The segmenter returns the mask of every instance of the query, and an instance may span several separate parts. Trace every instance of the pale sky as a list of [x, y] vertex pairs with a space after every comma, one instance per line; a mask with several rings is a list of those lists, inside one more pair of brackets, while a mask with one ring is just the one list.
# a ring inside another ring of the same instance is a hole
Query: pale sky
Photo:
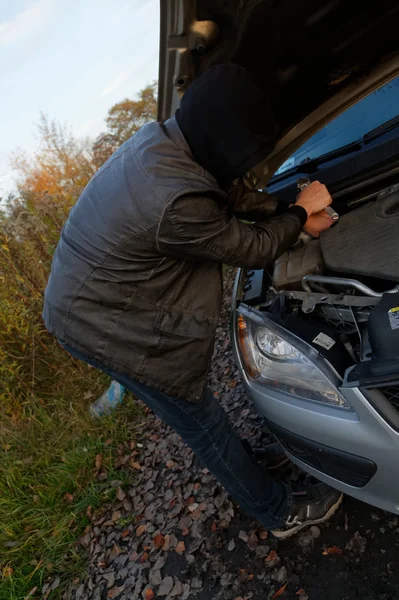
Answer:
[[70, 126], [77, 136], [94, 136], [105, 128], [104, 119], [109, 108], [115, 103], [127, 97], [133, 98], [137, 92], [158, 78], [159, 18], [159, 0], [0, 0], [0, 107], [1, 111], [0, 140], [0, 197], [13, 187], [13, 173], [7, 161], [11, 152], [17, 148], [32, 151], [36, 144], [34, 124], [42, 111]]

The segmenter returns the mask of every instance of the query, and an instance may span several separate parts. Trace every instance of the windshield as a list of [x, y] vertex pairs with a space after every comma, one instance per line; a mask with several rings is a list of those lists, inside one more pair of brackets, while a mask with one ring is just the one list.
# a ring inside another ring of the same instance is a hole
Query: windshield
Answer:
[[365, 134], [386, 122], [399, 115], [399, 76], [360, 101], [329, 123], [308, 140], [286, 161], [280, 167], [275, 174], [280, 174], [309, 160], [320, 157], [362, 138]]

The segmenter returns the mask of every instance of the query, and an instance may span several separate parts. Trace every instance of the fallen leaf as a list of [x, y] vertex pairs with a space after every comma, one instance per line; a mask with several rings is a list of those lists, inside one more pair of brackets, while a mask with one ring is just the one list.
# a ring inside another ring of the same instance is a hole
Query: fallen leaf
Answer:
[[121, 535], [122, 539], [124, 539], [130, 534], [130, 530], [129, 529], [125, 529], [122, 533]]
[[166, 534], [164, 538], [164, 542], [163, 543], [162, 548], [164, 551], [168, 551], [170, 547], [171, 541], [171, 536], [168, 534]]
[[188, 527], [184, 527], [181, 531], [182, 535], [184, 536], [188, 535], [190, 531]]
[[89, 505], [86, 510], [86, 516], [90, 519], [91, 519], [93, 515], [92, 506]]
[[119, 486], [118, 486], [116, 490], [116, 496], [117, 500], [121, 501], [122, 502], [125, 498], [126, 495], [123, 489]]
[[211, 530], [213, 533], [217, 530], [217, 526], [216, 521], [213, 521], [212, 525], [211, 526]]
[[324, 550], [322, 554], [326, 556], [327, 555], [335, 556], [340, 555], [342, 555], [343, 551], [342, 549], [336, 546], [332, 546]]
[[287, 587], [287, 583], [286, 583], [278, 590], [276, 592], [272, 597], [272, 600], [274, 600], [284, 594], [285, 591]]
[[244, 568], [240, 568], [239, 571], [238, 579], [241, 583], [245, 583], [243, 582], [247, 581], [248, 575], [248, 570]]
[[139, 536], [143, 535], [143, 534], [146, 530], [147, 529], [147, 525], [139, 525], [136, 530], [136, 535]]
[[111, 518], [113, 522], [114, 522], [120, 519], [121, 517], [121, 511], [114, 511]]
[[35, 586], [35, 587], [31, 589], [25, 599], [25, 600], [30, 597], [34, 596], [37, 590], [38, 590], [38, 586]]
[[110, 445], [112, 442], [112, 440], [113, 439], [109, 438], [104, 442], [104, 446], [106, 446], [106, 447]]
[[276, 560], [277, 556], [277, 552], [275, 550], [271, 550], [267, 556], [265, 560], [267, 562], [272, 562]]
[[117, 545], [119, 544], [114, 543], [110, 554], [110, 560], [113, 561], [121, 552], [121, 548]]
[[130, 461], [130, 466], [136, 470], [141, 470], [141, 466], [139, 462], [135, 461]]
[[146, 552], [145, 552], [141, 555], [140, 560], [140, 562], [143, 563], [148, 560], [149, 554]]
[[3, 577], [10, 577], [13, 573], [13, 569], [10, 567], [4, 567], [2, 571]]
[[172, 460], [167, 460], [165, 464], [167, 468], [173, 468], [175, 466], [175, 462]]
[[153, 538], [153, 542], [156, 549], [158, 549], [162, 547], [164, 543], [165, 537], [160, 533]]
[[184, 541], [179, 541], [177, 545], [175, 549], [175, 550], [178, 554], [182, 554], [185, 550], [185, 545]]
[[97, 454], [95, 460], [95, 466], [97, 470], [100, 470], [102, 466], [103, 462], [103, 455], [101, 454]]
[[121, 589], [118, 587], [114, 587], [108, 591], [107, 597], [112, 599], [113, 598], [117, 597], [121, 593]]
[[151, 588], [147, 588], [147, 589], [145, 593], [145, 600], [153, 600], [154, 597], [154, 593]]
[[300, 589], [294, 594], [300, 596], [304, 596], [306, 593], [304, 589], [302, 588]]
[[69, 493], [66, 493], [64, 497], [64, 501], [68, 504], [72, 503], [74, 499], [73, 495]]
[[248, 582], [252, 580], [254, 578], [254, 574], [249, 574], [247, 578], [247, 580]]

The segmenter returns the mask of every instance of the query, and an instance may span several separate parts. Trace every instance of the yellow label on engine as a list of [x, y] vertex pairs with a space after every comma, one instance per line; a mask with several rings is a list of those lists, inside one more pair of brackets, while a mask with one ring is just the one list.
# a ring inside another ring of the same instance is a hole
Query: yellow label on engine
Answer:
[[393, 313], [399, 311], [399, 307], [395, 307], [393, 308], [392, 308], [388, 311], [391, 313]]

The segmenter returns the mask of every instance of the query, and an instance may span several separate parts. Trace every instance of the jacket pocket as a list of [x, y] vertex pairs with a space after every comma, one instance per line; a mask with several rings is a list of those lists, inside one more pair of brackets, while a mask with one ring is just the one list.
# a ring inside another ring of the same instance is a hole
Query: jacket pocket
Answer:
[[212, 320], [193, 314], [188, 314], [175, 309], [159, 308], [156, 326], [159, 331], [169, 334], [174, 334], [175, 336], [194, 339], [206, 339], [213, 335], [216, 324]]

